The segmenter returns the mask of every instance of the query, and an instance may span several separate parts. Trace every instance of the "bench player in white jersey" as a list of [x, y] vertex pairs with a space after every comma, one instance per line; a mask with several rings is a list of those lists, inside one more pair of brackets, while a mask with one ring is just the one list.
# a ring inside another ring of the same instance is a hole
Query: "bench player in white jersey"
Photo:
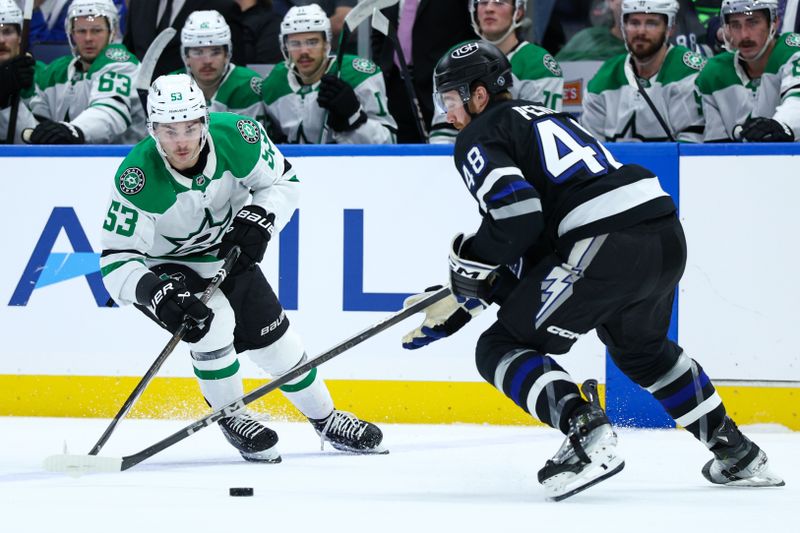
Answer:
[[[159, 77], [148, 92], [149, 137], [137, 144], [118, 169], [102, 233], [101, 273], [110, 295], [120, 305], [135, 304], [173, 334], [187, 317], [192, 325], [185, 337], [203, 396], [215, 410], [244, 395], [238, 355], [244, 353], [268, 374], [281, 375], [306, 359], [303, 344], [258, 265], [274, 232], [279, 232], [289, 220], [297, 205], [299, 184], [293, 168], [267, 136], [262, 126], [249, 117], [227, 113], [208, 113], [202, 92], [186, 73]], [[336, 410], [326, 385], [314, 369], [281, 387], [287, 399], [309, 419], [322, 439], [338, 450], [357, 453], [383, 453], [381, 429], [347, 412]], [[278, 435], [245, 409], [218, 422], [226, 438], [248, 461], [279, 462]], [[224, 257], [235, 244], [241, 248], [241, 257], [206, 305], [194, 295], [203, 291]]]
[[777, 0], [723, 0], [720, 11], [727, 52], [712, 57], [696, 81], [697, 89], [702, 99], [702, 107], [706, 122], [705, 142], [790, 142], [800, 140], [800, 34], [788, 32], [776, 37], [779, 25]]
[[248, 116], [263, 124], [265, 116], [261, 92], [262, 77], [256, 72], [243, 66], [234, 65], [231, 61], [232, 45], [230, 28], [220, 13], [213, 10], [197, 11], [190, 14], [181, 32], [181, 54], [187, 70], [203, 92], [210, 112], [230, 112]]
[[24, 141], [35, 144], [130, 144], [140, 141], [145, 135], [144, 112], [134, 92], [133, 83], [139, 63], [136, 57], [117, 41], [120, 35], [117, 7], [111, 0], [72, 0], [65, 21], [66, 31], [73, 53], [52, 61], [37, 79], [36, 93], [31, 102], [31, 110], [38, 123], [29, 123], [24, 126], [33, 130], [25, 134]]
[[[550, 354], [566, 354], [580, 336], [594, 329], [618, 367], [636, 383], [648, 390], [674, 419], [714, 454], [701, 470], [708, 481], [721, 485], [778, 486], [785, 482], [769, 471], [766, 453], [737, 429], [704, 369], [667, 336], [675, 290], [686, 264], [686, 243], [674, 203], [651, 171], [638, 165], [623, 165], [572, 117], [510, 96], [511, 66], [502, 51], [483, 41], [470, 41], [441, 58], [434, 71], [435, 102], [459, 130], [454, 150], [454, 165], [479, 208], [481, 222], [475, 234], [457, 233], [450, 247], [450, 285], [454, 294], [428, 308], [423, 325], [404, 336], [403, 348], [418, 349], [456, 332], [490, 303], [499, 304], [497, 319], [478, 339], [474, 357], [481, 376], [528, 413], [568, 436], [555, 456], [539, 472], [538, 477], [551, 499], [565, 499], [619, 472], [625, 464], [616, 446], [617, 437], [599, 402], [595, 384], [583, 383], [584, 401], [574, 380]], [[406, 300], [407, 305], [419, 300], [420, 294]]]
[[281, 22], [280, 43], [285, 62], [275, 66], [262, 84], [262, 94], [272, 126], [269, 133], [280, 130], [288, 143], [307, 144], [336, 143], [341, 144], [387, 144], [396, 142], [396, 122], [388, 111], [385, 84], [381, 70], [371, 60], [345, 54], [339, 66], [331, 55], [331, 29], [330, 22], [324, 11], [316, 4], [292, 7]]
[[607, 142], [626, 141], [667, 141], [702, 142], [704, 123], [696, 100], [694, 83], [706, 60], [686, 47], [669, 44], [669, 38], [674, 29], [679, 7], [677, 0], [623, 0], [621, 8], [621, 30], [628, 52], [607, 60], [588, 84], [580, 123], [595, 136]]
[[[529, 100], [557, 111], [561, 111], [563, 96], [563, 75], [560, 65], [548, 51], [532, 43], [519, 38], [517, 32], [523, 25], [525, 18], [525, 0], [470, 0], [468, 8], [474, 31], [484, 40], [496, 46], [507, 55], [512, 67], [513, 86], [509, 89], [514, 98]], [[454, 143], [458, 131], [446, 122], [444, 115], [434, 114], [430, 142], [435, 144]]]

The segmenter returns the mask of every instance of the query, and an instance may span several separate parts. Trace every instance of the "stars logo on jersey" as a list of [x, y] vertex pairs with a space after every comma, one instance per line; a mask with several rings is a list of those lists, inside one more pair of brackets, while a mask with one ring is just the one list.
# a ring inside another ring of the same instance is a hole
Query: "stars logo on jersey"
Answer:
[[250, 144], [254, 144], [260, 142], [260, 134], [258, 125], [252, 121], [243, 119], [237, 122], [237, 128], [245, 141]]
[[262, 87], [263, 79], [256, 77], [252, 77], [250, 81], [250, 87], [252, 91], [256, 94], [261, 95], [262, 93]]
[[200, 225], [196, 230], [185, 237], [169, 237], [165, 235], [164, 238], [175, 246], [167, 255], [187, 255], [199, 252], [203, 252], [216, 243], [232, 219], [232, 211], [229, 206], [226, 216], [220, 222], [215, 222], [209, 209], [205, 209], [204, 217]]
[[553, 74], [560, 77], [564, 75], [559, 64], [552, 55], [548, 53], [543, 56], [543, 63], [546, 68]]
[[372, 74], [376, 72], [377, 68], [376, 64], [370, 60], [365, 58], [355, 57], [352, 62], [352, 66], [354, 70], [367, 74]]
[[796, 47], [800, 47], [800, 34], [796, 33], [791, 33], [786, 36], [785, 42], [787, 46]]
[[114, 47], [115, 48], [108, 48], [105, 52], [105, 56], [112, 61], [123, 62], [130, 60], [130, 53], [123, 49]]
[[695, 70], [701, 70], [704, 66], [707, 60], [700, 55], [691, 51], [687, 51], [682, 57], [682, 59], [685, 65]]
[[129, 167], [119, 176], [119, 188], [122, 193], [128, 195], [134, 195], [141, 191], [145, 184], [145, 174], [139, 167]]

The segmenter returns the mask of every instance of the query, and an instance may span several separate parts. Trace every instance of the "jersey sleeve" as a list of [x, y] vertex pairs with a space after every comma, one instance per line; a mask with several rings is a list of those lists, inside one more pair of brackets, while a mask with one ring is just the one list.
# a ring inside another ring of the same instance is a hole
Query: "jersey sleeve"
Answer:
[[[136, 74], [138, 65], [129, 61], [109, 61], [92, 73], [92, 79], [88, 107], [76, 117], [71, 120], [72, 124], [80, 128], [84, 133], [87, 143], [92, 144], [107, 143], [127, 130], [132, 125], [132, 109], [133, 101], [131, 97], [133, 89], [133, 80]], [[107, 50], [118, 50], [115, 48], [107, 48]]]
[[[342, 144], [391, 144], [396, 143], [397, 124], [389, 112], [385, 84], [381, 70], [371, 61], [356, 57], [351, 60], [352, 67], [345, 68], [342, 73], [342, 78], [349, 83], [354, 86], [354, 91], [367, 117], [366, 122], [354, 130], [346, 132], [333, 132], [333, 137], [336, 142]], [[353, 68], [359, 71], [353, 76]], [[369, 74], [364, 78], [363, 73]]]
[[[23, 144], [21, 137], [22, 131], [29, 128], [35, 128], [38, 123], [26, 103], [20, 101], [14, 135], [13, 144]], [[0, 110], [0, 139], [7, 140], [8, 130], [10, 125], [11, 105]]]
[[792, 129], [795, 139], [800, 139], [800, 50], [791, 55], [788, 61], [783, 64], [779, 70], [780, 82], [780, 102], [775, 111], [773, 118], [778, 121], [787, 125]]
[[477, 259], [494, 264], [509, 264], [515, 262], [539, 237], [544, 226], [540, 196], [532, 184], [528, 182], [510, 152], [509, 140], [495, 135], [478, 137], [468, 136], [457, 140], [454, 155], [455, 164], [470, 192], [478, 203], [483, 220], [472, 242], [469, 253]]
[[591, 134], [601, 140], [608, 140], [605, 131], [606, 109], [606, 103], [604, 94], [587, 91], [583, 103], [583, 112], [580, 117], [580, 123]]
[[514, 86], [518, 87], [516, 99], [528, 100], [549, 108], [555, 111], [561, 111], [562, 107], [564, 81], [562, 77], [545, 77], [547, 78], [533, 79], [514, 80]]
[[705, 122], [699, 108], [698, 99], [695, 92], [695, 80], [697, 76], [695, 73], [669, 85], [668, 104], [668, 122], [671, 126], [677, 141], [683, 142], [702, 143], [705, 126]]

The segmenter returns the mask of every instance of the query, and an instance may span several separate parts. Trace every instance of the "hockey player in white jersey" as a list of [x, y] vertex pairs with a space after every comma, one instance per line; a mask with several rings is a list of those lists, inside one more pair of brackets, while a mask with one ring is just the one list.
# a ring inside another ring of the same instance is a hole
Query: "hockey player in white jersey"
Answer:
[[22, 130], [18, 125], [26, 119], [19, 120], [20, 113], [24, 117], [31, 117], [29, 105], [35, 89], [34, 80], [35, 74], [45, 68], [44, 62], [36, 61], [28, 54], [21, 54], [23, 15], [22, 11], [13, 0], [0, 0], [0, 144], [8, 139], [8, 128], [10, 124], [13, 103], [16, 98], [21, 98], [17, 111], [17, 120], [14, 134], [11, 139], [13, 143], [20, 143]]
[[588, 84], [581, 119], [582, 125], [598, 138], [608, 142], [623, 141], [668, 141], [701, 142], [703, 137], [703, 120], [695, 97], [694, 81], [705, 63], [704, 58], [685, 47], [670, 44], [669, 40], [679, 8], [678, 0], [623, 0], [621, 11], [621, 29], [628, 52], [607, 60]]
[[[506, 54], [511, 63], [513, 83], [510, 92], [514, 98], [532, 101], [557, 111], [561, 111], [563, 95], [563, 75], [560, 65], [547, 50], [519, 37], [518, 32], [524, 25], [525, 17], [525, 0], [470, 0], [468, 8], [474, 31], [484, 40], [496, 46]], [[433, 118], [430, 142], [435, 144], [454, 143], [458, 131], [447, 123], [445, 115], [436, 113]]]
[[137, 58], [118, 42], [120, 35], [117, 7], [111, 0], [72, 0], [65, 21], [65, 28], [73, 54], [54, 60], [37, 80], [36, 94], [31, 101], [31, 110], [37, 121], [24, 125], [33, 132], [26, 132], [25, 141], [34, 144], [128, 144], [138, 142], [145, 134], [143, 110], [133, 91], [133, 83], [139, 64]]
[[262, 77], [256, 72], [243, 66], [234, 65], [231, 61], [232, 45], [230, 28], [220, 13], [213, 10], [207, 11], [196, 11], [190, 14], [181, 32], [181, 53], [188, 74], [192, 76], [204, 94], [210, 112], [230, 112], [248, 116], [263, 124], [265, 115], [261, 92]]
[[335, 143], [342, 144], [384, 144], [396, 142], [396, 122], [388, 111], [385, 84], [381, 70], [371, 60], [345, 54], [339, 66], [331, 55], [331, 29], [330, 22], [324, 11], [316, 4], [292, 7], [281, 22], [280, 45], [286, 62], [277, 65], [263, 82], [262, 93], [269, 118], [273, 123], [270, 131], [280, 130], [288, 143], [309, 144]]
[[[215, 410], [244, 395], [238, 354], [245, 353], [268, 374], [281, 375], [306, 359], [303, 344], [258, 265], [264, 256], [269, 240], [286, 225], [297, 205], [299, 184], [293, 168], [253, 119], [229, 113], [208, 113], [203, 93], [186, 73], [157, 77], [148, 94], [149, 137], [136, 145], [118, 169], [102, 233], [101, 275], [112, 298], [121, 305], [135, 304], [173, 334], [187, 318], [192, 325], [183, 339], [189, 346], [192, 362], [203, 396]], [[311, 422], [321, 438], [339, 450], [357, 453], [382, 453], [380, 429], [347, 412], [336, 410], [326, 385], [314, 369], [281, 387], [285, 395]], [[223, 434], [247, 461], [278, 462], [277, 435], [246, 409], [219, 421]], [[241, 256], [217, 291], [205, 305], [197, 297], [233, 246], [240, 246]]]
[[706, 68], [696, 80], [697, 89], [702, 99], [702, 107], [706, 123], [705, 142], [726, 142], [742, 140], [748, 142], [791, 142], [800, 139], [800, 35], [789, 32], [776, 37], [779, 25], [777, 0], [723, 0], [720, 11], [727, 51], [710, 59]]

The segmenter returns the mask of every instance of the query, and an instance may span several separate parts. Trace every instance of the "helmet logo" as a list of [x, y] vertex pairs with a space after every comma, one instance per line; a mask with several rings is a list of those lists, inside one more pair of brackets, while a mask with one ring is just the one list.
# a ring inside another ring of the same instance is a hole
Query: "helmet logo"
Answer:
[[477, 42], [470, 42], [456, 49], [451, 53], [451, 57], [455, 59], [459, 59], [470, 55], [478, 50], [479, 46]]

